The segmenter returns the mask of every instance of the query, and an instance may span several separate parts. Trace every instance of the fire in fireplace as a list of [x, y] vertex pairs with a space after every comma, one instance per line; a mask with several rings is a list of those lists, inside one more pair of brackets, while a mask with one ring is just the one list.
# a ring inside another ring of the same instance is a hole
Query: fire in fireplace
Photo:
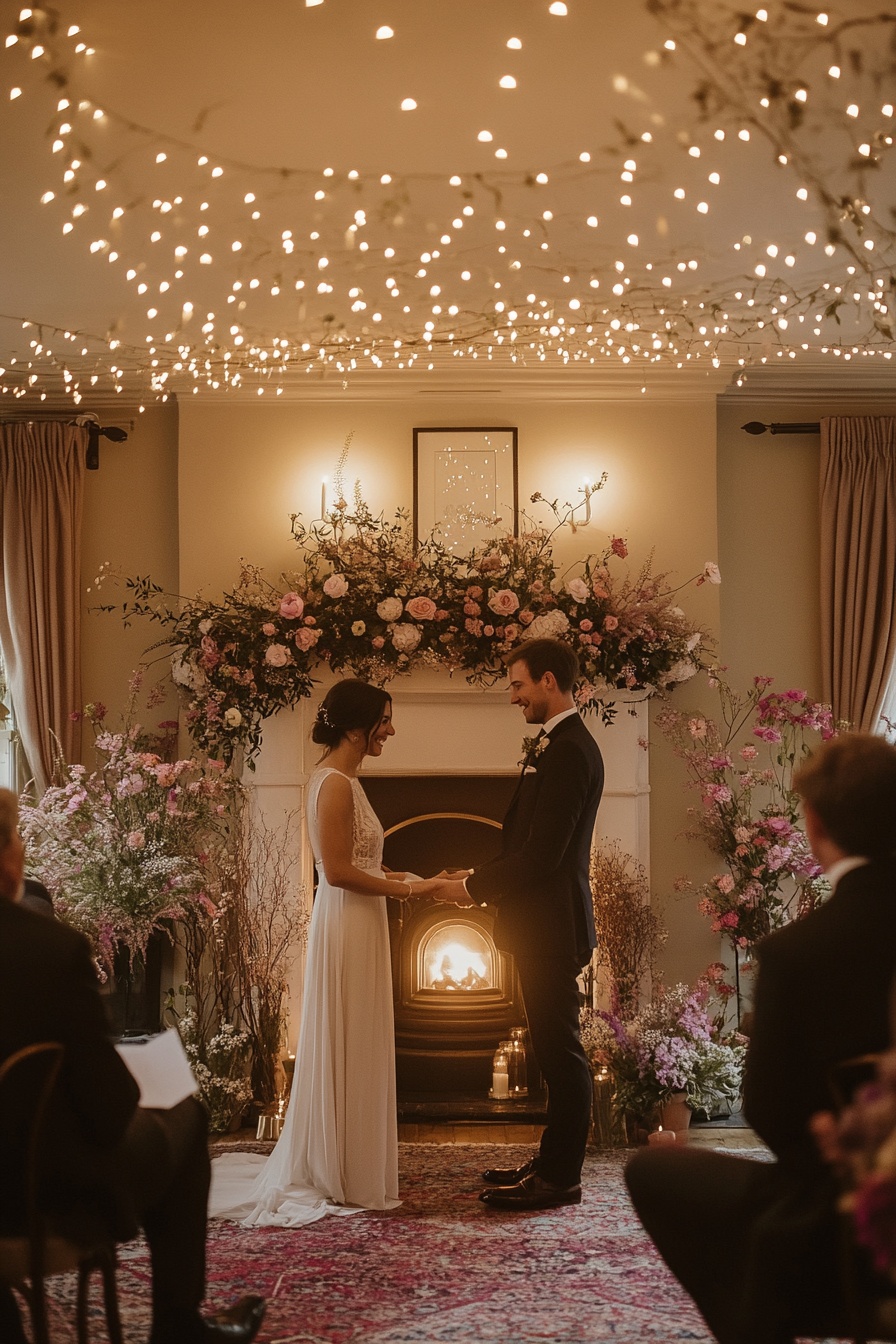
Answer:
[[[495, 1048], [512, 1030], [526, 1021], [513, 959], [496, 949], [493, 939], [494, 914], [479, 907], [456, 907], [422, 901], [409, 907], [398, 906], [390, 912], [396, 1040], [396, 1060], [399, 1100], [434, 1097], [487, 1097]], [[371, 777], [363, 783], [386, 829], [385, 862], [392, 868], [429, 876], [444, 868], [476, 866], [496, 854], [500, 843], [500, 821], [517, 781], [506, 776]]]

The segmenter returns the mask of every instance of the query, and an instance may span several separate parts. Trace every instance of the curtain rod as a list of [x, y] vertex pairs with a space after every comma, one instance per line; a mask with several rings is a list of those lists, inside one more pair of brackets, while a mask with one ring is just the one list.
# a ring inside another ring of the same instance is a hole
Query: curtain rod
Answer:
[[741, 426], [742, 430], [753, 435], [761, 435], [768, 430], [772, 435], [785, 434], [820, 434], [820, 422], [773, 422], [769, 424], [754, 421]]
[[[120, 443], [128, 440], [128, 430], [118, 426], [101, 426], [94, 413], [83, 413], [73, 419], [56, 419], [56, 423], [87, 429], [88, 439], [85, 457], [86, 470], [99, 470], [99, 437], [104, 437], [115, 443]], [[17, 424], [40, 423], [53, 424], [54, 420], [49, 417], [36, 423], [31, 416], [0, 420], [0, 426]], [[128, 429], [133, 431], [134, 421], [128, 421]]]

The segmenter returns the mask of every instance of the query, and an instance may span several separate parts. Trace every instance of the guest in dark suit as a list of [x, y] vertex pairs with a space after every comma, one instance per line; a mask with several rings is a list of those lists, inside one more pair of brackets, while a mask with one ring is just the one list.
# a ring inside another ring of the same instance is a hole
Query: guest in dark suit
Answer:
[[498, 1188], [483, 1191], [480, 1198], [492, 1208], [534, 1209], [581, 1201], [580, 1181], [590, 1121], [592, 1094], [590, 1070], [579, 1038], [579, 995], [577, 977], [596, 946], [589, 876], [591, 844], [604, 775], [600, 751], [576, 709], [572, 691], [579, 672], [578, 658], [568, 642], [533, 638], [506, 656], [512, 704], [522, 707], [526, 723], [544, 726], [524, 760], [522, 776], [503, 823], [501, 856], [468, 875], [465, 884], [471, 903], [498, 907], [494, 934], [497, 947], [513, 955], [520, 979], [533, 1050], [548, 1088], [547, 1123], [536, 1158], [517, 1169], [486, 1171], [484, 1181]]
[[788, 1344], [798, 1335], [844, 1334], [838, 1256], [837, 1193], [829, 1170], [820, 1160], [808, 1127], [811, 1116], [833, 1104], [829, 1081], [834, 1065], [888, 1047], [889, 1005], [896, 963], [896, 750], [878, 737], [849, 733], [822, 746], [796, 776], [810, 844], [834, 891], [829, 900], [814, 912], [762, 941], [744, 1091], [746, 1117], [777, 1159], [772, 1165], [683, 1148], [646, 1148], [632, 1159], [625, 1174], [635, 1209], [667, 1263], [696, 1302], [720, 1344]]
[[[64, 923], [34, 913], [21, 906], [23, 847], [17, 828], [16, 795], [0, 788], [0, 1061], [32, 1043], [55, 1040], [65, 1047], [61, 1070], [48, 1115], [49, 1142], [48, 1217], [55, 1231], [76, 1236], [104, 1235], [127, 1240], [142, 1226], [151, 1254], [153, 1311], [151, 1344], [211, 1344], [215, 1341], [250, 1341], [257, 1331], [264, 1309], [263, 1298], [249, 1297], [215, 1317], [203, 1319], [198, 1311], [205, 1291], [205, 1240], [209, 1166], [205, 1112], [192, 1097], [168, 1111], [139, 1109], [139, 1088], [110, 1041], [88, 942]], [[11, 1193], [21, 1186], [5, 1164], [19, 1160], [3, 1140], [3, 1118], [0, 1114], [0, 1235], [22, 1235], [25, 1214]], [[0, 1338], [7, 1344], [26, 1344], [13, 1294], [0, 1287]]]

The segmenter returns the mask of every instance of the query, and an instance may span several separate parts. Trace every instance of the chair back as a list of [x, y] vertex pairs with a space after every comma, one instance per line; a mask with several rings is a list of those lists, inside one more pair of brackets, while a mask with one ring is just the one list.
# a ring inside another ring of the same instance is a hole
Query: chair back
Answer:
[[27, 1234], [29, 1244], [30, 1272], [33, 1280], [43, 1277], [44, 1227], [42, 1211], [42, 1159], [45, 1136], [47, 1108], [61, 1065], [65, 1047], [56, 1042], [43, 1042], [28, 1046], [7, 1057], [0, 1066], [0, 1141], [2, 1148], [4, 1222], [8, 1218], [19, 1226], [2, 1229], [7, 1233]]

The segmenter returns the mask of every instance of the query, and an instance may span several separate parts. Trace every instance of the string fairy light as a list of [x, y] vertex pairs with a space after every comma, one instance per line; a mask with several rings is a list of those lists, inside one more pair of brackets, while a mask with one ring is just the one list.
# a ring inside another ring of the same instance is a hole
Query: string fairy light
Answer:
[[[75, 24], [64, 33], [50, 10], [25, 10], [6, 42], [10, 62], [25, 60], [55, 91], [47, 174], [58, 179], [40, 197], [69, 237], [120, 270], [123, 285], [144, 299], [145, 340], [120, 343], [97, 334], [63, 332], [45, 324], [27, 359], [3, 360], [0, 393], [39, 396], [60, 386], [74, 399], [86, 386], [148, 387], [152, 393], [251, 386], [260, 395], [327, 367], [349, 376], [363, 367], [430, 368], [438, 358], [632, 365], [736, 362], [740, 368], [807, 351], [839, 358], [890, 358], [893, 332], [887, 295], [896, 254], [896, 234], [866, 172], [891, 150], [893, 106], [871, 96], [894, 72], [882, 30], [893, 31], [894, 15], [840, 19], [835, 15], [760, 10], [750, 24], [727, 3], [708, 12], [701, 0], [653, 0], [652, 10], [667, 30], [654, 65], [674, 65], [701, 90], [697, 113], [687, 124], [650, 118], [629, 75], [614, 79], [618, 97], [631, 99], [637, 124], [616, 143], [565, 162], [510, 169], [505, 146], [492, 150], [502, 167], [437, 174], [258, 166], [217, 155], [96, 106], [78, 91], [78, 65], [95, 51]], [[695, 233], [738, 179], [737, 157], [761, 153], [780, 166], [782, 189], [816, 217], [785, 225], [770, 241], [766, 224], [739, 238]], [[119, 166], [125, 156], [141, 162], [154, 185], [142, 199], [127, 195]], [[847, 151], [820, 169], [812, 145], [835, 129], [848, 135]], [[836, 61], [845, 24], [866, 53], [865, 67], [845, 71]], [[685, 223], [654, 213], [658, 184]], [[408, 223], [424, 212], [432, 226], [423, 248]], [[472, 123], [469, 142], [493, 145], [496, 133]], [[21, 105], [28, 71], [17, 72], [9, 97]], [[517, 77], [496, 68], [493, 79], [501, 89], [517, 89]], [[626, 189], [614, 202], [607, 188], [613, 175]], [[378, 43], [395, 36], [384, 24], [371, 34]], [[843, 284], [847, 267], [863, 277], [862, 285]], [[547, 13], [568, 16], [568, 5], [553, 2]], [[504, 50], [521, 51], [523, 37], [510, 37]], [[849, 332], [838, 331], [850, 304]], [[235, 321], [214, 316], [224, 305]], [[400, 109], [419, 111], [409, 96]], [[732, 283], [729, 257], [740, 267]]]

